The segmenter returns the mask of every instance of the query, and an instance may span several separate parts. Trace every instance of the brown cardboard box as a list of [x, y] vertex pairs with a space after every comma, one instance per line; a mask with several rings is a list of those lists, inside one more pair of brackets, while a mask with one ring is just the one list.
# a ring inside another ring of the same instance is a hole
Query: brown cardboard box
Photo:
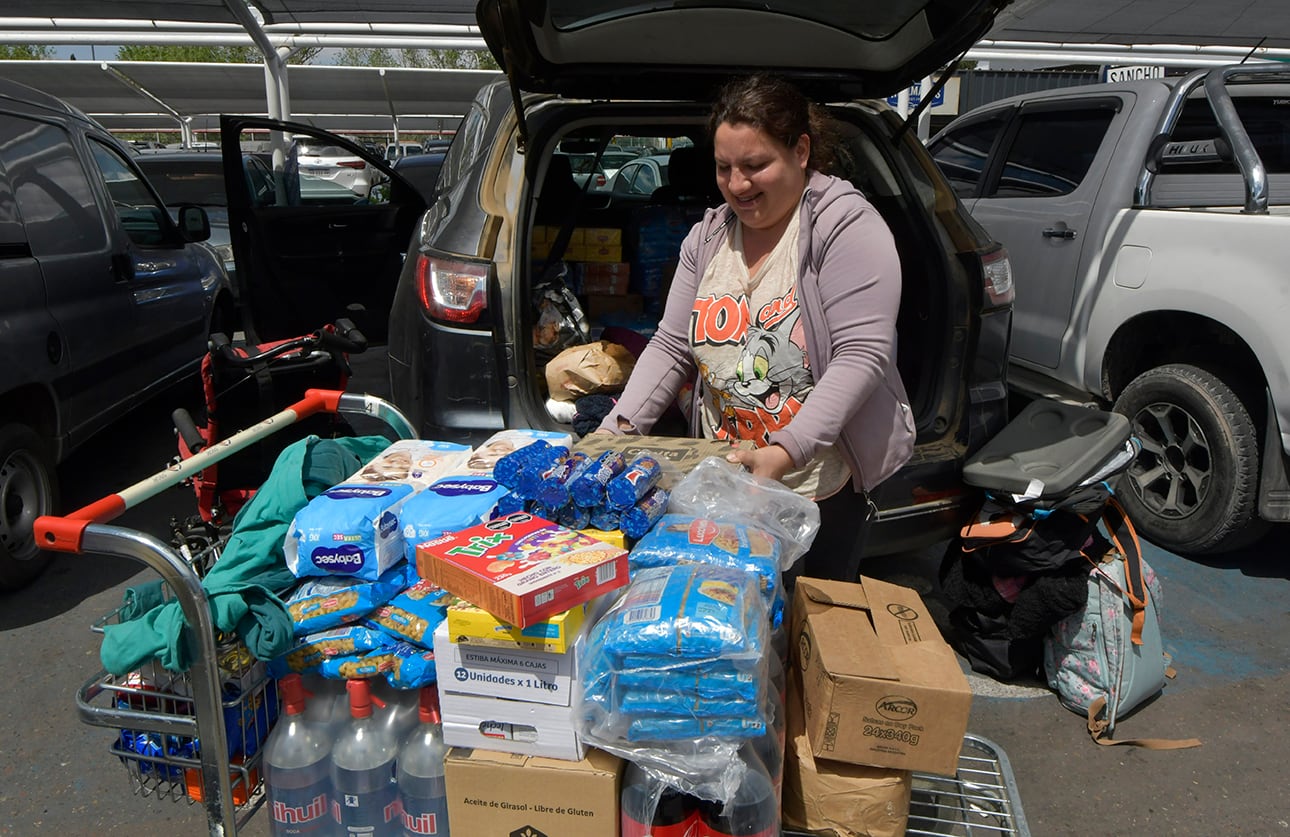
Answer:
[[[639, 455], [647, 454], [658, 459], [663, 466], [663, 476], [659, 484], [669, 489], [681, 478], [692, 470], [704, 459], [711, 456], [724, 457], [732, 450], [731, 442], [681, 437], [592, 433], [576, 443], [574, 450], [584, 452], [593, 459], [607, 450], [619, 450], [628, 461]], [[740, 443], [747, 448], [752, 443]]]
[[619, 832], [619, 793], [622, 761], [606, 752], [592, 749], [581, 762], [480, 750], [452, 748], [445, 760], [445, 776], [451, 833], [476, 837], [509, 837], [513, 835], [542, 834], [554, 837], [616, 837]]
[[587, 318], [594, 321], [605, 314], [621, 313], [630, 314], [638, 314], [644, 312], [644, 298], [639, 294], [627, 293], [625, 294], [589, 294], [585, 296], [584, 310]]
[[804, 577], [797, 581], [790, 638], [802, 680], [804, 713], [813, 755], [838, 761], [954, 775], [971, 705], [971, 691], [954, 653], [942, 638], [917, 591], [863, 576], [859, 585]]
[[789, 672], [786, 711], [786, 745], [781, 818], [785, 827], [832, 837], [900, 837], [906, 833], [912, 785], [911, 771], [852, 764], [815, 758], [805, 729], [798, 672]]

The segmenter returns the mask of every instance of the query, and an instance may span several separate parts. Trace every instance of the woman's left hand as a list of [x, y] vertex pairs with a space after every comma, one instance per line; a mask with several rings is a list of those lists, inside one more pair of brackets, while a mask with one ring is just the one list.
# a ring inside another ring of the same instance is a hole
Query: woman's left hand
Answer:
[[727, 455], [727, 461], [742, 465], [755, 475], [779, 481], [795, 466], [787, 450], [777, 444], [773, 444], [752, 450], [736, 450]]

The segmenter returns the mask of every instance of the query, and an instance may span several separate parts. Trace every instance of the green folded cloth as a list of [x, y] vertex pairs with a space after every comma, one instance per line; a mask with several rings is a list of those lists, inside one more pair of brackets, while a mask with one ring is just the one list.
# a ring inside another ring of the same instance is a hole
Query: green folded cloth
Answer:
[[123, 601], [119, 614], [119, 621], [125, 621], [137, 618], [158, 605], [164, 603], [163, 583], [160, 579], [127, 588], [123, 594]]
[[[216, 630], [240, 636], [257, 659], [271, 660], [292, 647], [292, 628], [289, 613], [279, 597], [297, 582], [286, 566], [282, 545], [295, 514], [313, 498], [357, 471], [391, 444], [385, 437], [371, 436], [326, 439], [310, 436], [285, 448], [278, 458], [267, 480], [233, 520], [233, 532], [219, 559], [203, 580]], [[192, 646], [187, 622], [177, 601], [153, 606], [134, 618], [106, 627], [100, 653], [105, 670], [121, 676], [156, 656], [169, 671], [184, 671], [191, 665]]]

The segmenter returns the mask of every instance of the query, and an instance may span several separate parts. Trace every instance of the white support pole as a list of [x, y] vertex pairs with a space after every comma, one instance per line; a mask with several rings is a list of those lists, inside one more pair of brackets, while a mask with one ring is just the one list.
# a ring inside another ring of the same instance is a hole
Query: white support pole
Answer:
[[[928, 105], [920, 114], [916, 130], [917, 136], [925, 143], [930, 137], [930, 123], [932, 106]], [[919, 96], [920, 104], [930, 96], [934, 81], [929, 77], [923, 77], [919, 85]]]

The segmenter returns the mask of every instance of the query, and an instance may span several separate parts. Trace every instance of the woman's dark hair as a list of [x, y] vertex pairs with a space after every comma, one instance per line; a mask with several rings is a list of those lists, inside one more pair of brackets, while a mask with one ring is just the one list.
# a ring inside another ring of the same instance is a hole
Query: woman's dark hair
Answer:
[[827, 172], [832, 164], [836, 137], [831, 125], [831, 119], [822, 107], [809, 99], [792, 83], [781, 77], [763, 73], [758, 73], [730, 80], [720, 90], [709, 117], [708, 130], [710, 137], [721, 124], [746, 124], [767, 134], [790, 149], [803, 133], [810, 137], [810, 154], [808, 168]]

